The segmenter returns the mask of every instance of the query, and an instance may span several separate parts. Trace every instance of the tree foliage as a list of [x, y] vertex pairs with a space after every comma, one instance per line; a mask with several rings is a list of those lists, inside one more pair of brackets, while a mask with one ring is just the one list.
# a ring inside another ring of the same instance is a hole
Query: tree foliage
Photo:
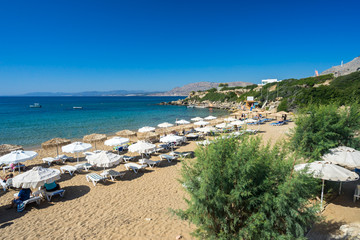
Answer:
[[296, 120], [296, 126], [293, 131], [291, 139], [291, 146], [305, 158], [310, 158], [312, 161], [317, 160], [331, 148], [341, 145], [351, 146], [359, 149], [359, 139], [355, 137], [355, 132], [360, 129], [360, 109], [358, 104], [354, 104], [349, 107], [341, 107], [337, 104], [331, 104], [329, 105], [311, 105], [308, 107], [301, 110]]
[[240, 141], [233, 139], [218, 139], [215, 143], [203, 148], [198, 148], [196, 152], [197, 159], [193, 162], [184, 164], [182, 170], [182, 182], [191, 197], [187, 201], [188, 206], [187, 210], [179, 210], [175, 211], [179, 216], [195, 224], [198, 229], [193, 233], [201, 239], [293, 239], [302, 238], [306, 229], [316, 218], [315, 212], [317, 208], [309, 204], [309, 198], [313, 197], [316, 190], [316, 180], [306, 175], [292, 173], [294, 160], [285, 149], [278, 146], [272, 147], [263, 145], [260, 138], [245, 138]]

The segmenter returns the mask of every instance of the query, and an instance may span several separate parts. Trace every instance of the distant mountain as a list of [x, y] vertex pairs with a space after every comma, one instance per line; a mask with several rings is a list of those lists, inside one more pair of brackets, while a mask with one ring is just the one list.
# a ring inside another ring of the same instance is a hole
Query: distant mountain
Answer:
[[[181, 87], [176, 87], [173, 89], [167, 92], [154, 94], [152, 95], [159, 96], [188, 96], [191, 91], [195, 91], [206, 90], [213, 88], [217, 88], [221, 83], [209, 82], [195, 82], [197, 83], [192, 83], [185, 85]], [[242, 86], [246, 86], [251, 85], [254, 83], [244, 82], [228, 82], [229, 87]]]
[[334, 66], [333, 67], [322, 72], [321, 75], [324, 75], [332, 73], [336, 77], [346, 75], [355, 72], [360, 71], [360, 57], [356, 57], [351, 61], [347, 63], [342, 65]]
[[121, 96], [134, 95], [138, 96], [154, 94], [159, 93], [157, 92], [149, 92], [141, 90], [127, 91], [129, 90], [115, 90], [111, 91], [89, 91], [73, 93], [59, 92], [33, 92], [21, 95], [24, 96]]

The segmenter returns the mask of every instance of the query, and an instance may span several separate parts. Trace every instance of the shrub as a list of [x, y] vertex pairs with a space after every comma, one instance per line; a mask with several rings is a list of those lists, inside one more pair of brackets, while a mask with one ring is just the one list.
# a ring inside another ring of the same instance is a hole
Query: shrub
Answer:
[[303, 157], [308, 158], [312, 161], [317, 160], [331, 148], [341, 145], [352, 146], [358, 149], [359, 145], [358, 138], [355, 138], [355, 131], [360, 130], [360, 112], [359, 105], [355, 104], [349, 107], [341, 108], [336, 104], [332, 104], [330, 105], [319, 105], [321, 106], [312, 105], [301, 110], [296, 120], [296, 126], [293, 131], [291, 139], [291, 144], [296, 151], [300, 153]]
[[290, 239], [301, 238], [311, 223], [317, 219], [315, 213], [318, 208], [310, 205], [308, 200], [313, 197], [316, 190], [316, 180], [306, 175], [292, 174], [294, 159], [288, 155], [286, 148], [280, 149], [279, 144], [272, 148], [268, 145], [264, 147], [259, 138], [245, 138], [240, 142], [234, 139], [218, 139], [215, 143], [196, 150], [197, 159], [192, 162], [185, 163], [182, 168], [182, 178], [181, 182], [191, 197], [187, 201], [188, 206], [187, 210], [180, 210], [174, 211], [178, 216], [195, 224], [197, 228], [193, 234], [201, 239]]
[[277, 109], [279, 111], [284, 111], [288, 112], [288, 102], [286, 98], [284, 98], [280, 103]]

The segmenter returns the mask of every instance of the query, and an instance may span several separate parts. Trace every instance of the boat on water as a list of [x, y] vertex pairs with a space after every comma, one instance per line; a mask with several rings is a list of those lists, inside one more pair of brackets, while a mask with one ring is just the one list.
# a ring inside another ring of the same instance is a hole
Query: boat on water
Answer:
[[28, 106], [31, 108], [41, 108], [42, 107], [39, 103], [35, 103], [31, 105]]
[[73, 109], [83, 109], [83, 107], [75, 106], [74, 105]]
[[197, 105], [197, 106], [194, 107], [196, 108], [206, 108], [206, 106]]
[[196, 106], [194, 105], [188, 105], [187, 108], [194, 108]]

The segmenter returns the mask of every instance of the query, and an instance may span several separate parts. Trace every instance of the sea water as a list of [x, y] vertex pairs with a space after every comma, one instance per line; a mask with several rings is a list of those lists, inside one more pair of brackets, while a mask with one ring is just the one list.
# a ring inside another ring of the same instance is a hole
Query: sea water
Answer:
[[[97, 133], [111, 134], [124, 129], [136, 130], [144, 126], [148, 126], [157, 127], [158, 123], [167, 122], [173, 123], [178, 119], [184, 119], [190, 121], [190, 119], [197, 116], [204, 117], [209, 115], [220, 116], [225, 115], [228, 111], [216, 109], [211, 109], [187, 108], [186, 106], [156, 105], [161, 102], [167, 102], [184, 98], [182, 97], [144, 97], [132, 96], [130, 97], [0, 97], [0, 144], [12, 144], [21, 145], [25, 147], [35, 147], [48, 140], [56, 137], [72, 139], [78, 139], [88, 134]], [[40, 102], [41, 108], [30, 108], [29, 105]], [[74, 110], [73, 106], [83, 108]]]

